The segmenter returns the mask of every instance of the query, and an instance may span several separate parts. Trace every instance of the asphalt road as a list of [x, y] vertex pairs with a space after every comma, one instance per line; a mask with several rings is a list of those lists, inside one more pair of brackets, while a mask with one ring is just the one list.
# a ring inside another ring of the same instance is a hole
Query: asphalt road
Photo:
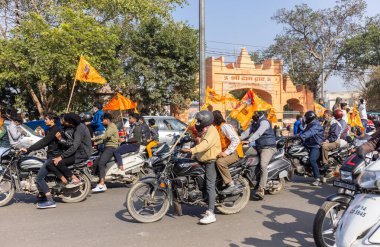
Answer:
[[36, 209], [33, 198], [22, 195], [18, 195], [12, 204], [0, 209], [0, 247], [21, 247], [89, 246], [93, 247], [144, 246], [164, 247], [185, 246], [227, 246], [231, 247], [244, 246], [300, 246], [305, 247], [314, 245], [312, 235], [312, 225], [315, 214], [327, 195], [333, 194], [336, 190], [327, 184], [320, 188], [315, 188], [305, 183], [311, 179], [295, 178], [294, 182], [287, 184], [287, 189], [280, 194], [273, 196], [269, 195], [262, 201], [251, 200], [245, 209], [238, 214], [232, 215], [217, 215], [217, 222], [206, 226], [198, 225], [198, 219], [205, 209], [196, 207], [183, 207], [184, 216], [178, 217], [172, 215], [172, 209], [161, 221], [150, 224], [135, 223], [131, 218], [123, 205], [128, 188], [113, 188], [102, 194], [92, 194], [86, 201], [76, 204], [57, 203], [57, 209], [40, 210]]

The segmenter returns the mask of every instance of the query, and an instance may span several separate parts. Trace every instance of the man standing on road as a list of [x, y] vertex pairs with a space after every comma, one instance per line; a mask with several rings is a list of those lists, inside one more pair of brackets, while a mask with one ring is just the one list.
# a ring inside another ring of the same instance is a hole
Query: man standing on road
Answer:
[[260, 159], [261, 175], [260, 180], [259, 187], [256, 194], [260, 199], [263, 199], [265, 194], [265, 188], [267, 183], [268, 175], [268, 167], [269, 163], [273, 156], [277, 152], [276, 145], [276, 140], [275, 135], [270, 122], [266, 118], [264, 111], [256, 111], [251, 119], [253, 120], [251, 125], [246, 131], [241, 134], [241, 140], [249, 140], [241, 142], [244, 143], [251, 143], [255, 141], [256, 149], [251, 147], [246, 153], [248, 155], [252, 155], [256, 156], [258, 154], [260, 155]]
[[364, 128], [364, 133], [366, 133], [367, 125], [367, 120], [368, 122], [366, 107], [364, 99], [360, 99], [359, 110], [358, 108], [359, 112], [359, 113], [362, 124]]
[[199, 222], [202, 224], [209, 224], [215, 222], [216, 218], [214, 212], [216, 197], [216, 191], [215, 186], [217, 174], [216, 172], [215, 161], [217, 157], [222, 151], [220, 139], [217, 129], [213, 126], [214, 118], [212, 112], [208, 111], [201, 111], [196, 114], [195, 118], [197, 121], [195, 125], [197, 130], [200, 135], [200, 143], [194, 147], [190, 149], [182, 149], [183, 152], [191, 153], [201, 163], [205, 166], [206, 174], [206, 187], [208, 195], [208, 209], [205, 214], [205, 215]]

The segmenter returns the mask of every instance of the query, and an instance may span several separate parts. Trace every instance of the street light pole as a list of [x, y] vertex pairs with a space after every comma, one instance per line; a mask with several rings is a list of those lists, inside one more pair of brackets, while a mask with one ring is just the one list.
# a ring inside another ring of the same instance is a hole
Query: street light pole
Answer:
[[205, 102], [206, 82], [206, 78], [205, 57], [205, 9], [204, 0], [199, 0], [199, 92], [200, 96], [199, 101], [199, 107], [203, 106]]

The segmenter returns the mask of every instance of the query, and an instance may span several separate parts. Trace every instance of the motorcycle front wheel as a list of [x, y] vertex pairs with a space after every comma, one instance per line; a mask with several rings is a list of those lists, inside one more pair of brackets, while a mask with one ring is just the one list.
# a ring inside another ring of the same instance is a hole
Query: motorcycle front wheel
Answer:
[[138, 182], [130, 189], [127, 195], [126, 202], [126, 206], [129, 213], [133, 219], [141, 223], [150, 223], [155, 222], [161, 219], [165, 216], [169, 209], [170, 204], [168, 196], [162, 189], [154, 190], [154, 188], [151, 184], [142, 182]]
[[313, 236], [317, 247], [332, 247], [336, 246], [335, 243], [335, 233], [339, 222], [347, 206], [347, 205], [340, 203], [341, 202], [325, 201], [318, 211], [315, 217], [313, 225]]
[[15, 191], [15, 186], [11, 179], [3, 178], [3, 179], [0, 183], [0, 207], [7, 205], [12, 199], [14, 197]]

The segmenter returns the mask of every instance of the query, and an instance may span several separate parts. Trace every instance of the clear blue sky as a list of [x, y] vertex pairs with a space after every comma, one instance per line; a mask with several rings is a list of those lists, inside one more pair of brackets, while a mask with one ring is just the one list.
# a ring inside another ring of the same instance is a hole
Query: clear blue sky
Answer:
[[[276, 34], [281, 33], [283, 27], [275, 22], [271, 18], [279, 8], [285, 8], [290, 9], [299, 4], [306, 3], [311, 7], [315, 9], [327, 8], [335, 5], [335, 1], [331, 0], [228, 0], [205, 0], [206, 32], [207, 56], [216, 56], [224, 55], [226, 61], [234, 61], [234, 50], [239, 51], [241, 47], [245, 46], [250, 51], [257, 49], [262, 49], [272, 44]], [[184, 21], [198, 29], [198, 8], [199, 0], [188, 0], [188, 5], [178, 9], [173, 13], [175, 20]], [[346, 90], [343, 86], [343, 80], [338, 77], [333, 77], [327, 81], [327, 91], [339, 91]], [[373, 16], [380, 13], [380, 0], [366, 0], [367, 4], [367, 16]]]

